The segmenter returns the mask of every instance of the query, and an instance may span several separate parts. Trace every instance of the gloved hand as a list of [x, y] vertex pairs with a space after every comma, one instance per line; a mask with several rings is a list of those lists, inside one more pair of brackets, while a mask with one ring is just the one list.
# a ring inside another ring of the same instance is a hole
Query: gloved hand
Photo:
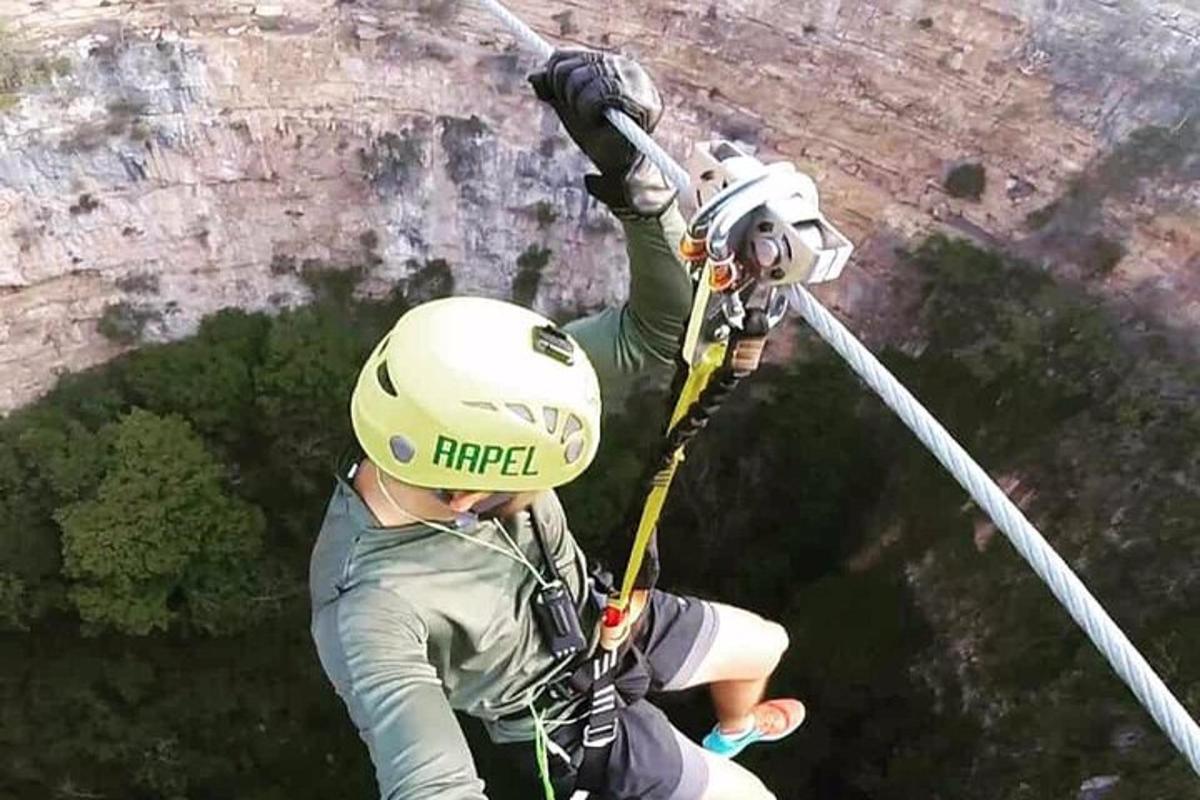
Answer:
[[620, 55], [588, 50], [557, 50], [548, 60], [544, 69], [528, 77], [537, 96], [554, 108], [568, 133], [600, 171], [600, 175], [587, 175], [585, 181], [588, 191], [620, 217], [658, 217], [670, 204], [677, 194], [664, 177], [604, 116], [604, 109], [614, 107], [627, 114], [648, 133], [653, 131], [662, 114], [662, 100], [648, 74], [632, 59]]

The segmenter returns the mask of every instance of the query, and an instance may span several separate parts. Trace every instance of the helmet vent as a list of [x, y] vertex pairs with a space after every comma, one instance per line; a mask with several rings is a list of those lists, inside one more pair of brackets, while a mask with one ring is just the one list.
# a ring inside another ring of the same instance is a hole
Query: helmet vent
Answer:
[[579, 459], [584, 447], [584, 439], [579, 437], [567, 444], [564, 453], [565, 460], [567, 464], [573, 464]]
[[415, 454], [415, 447], [404, 436], [396, 434], [389, 438], [390, 451], [399, 463], [409, 463]]
[[531, 409], [524, 404], [510, 403], [505, 405], [511, 412], [525, 420], [531, 424], [536, 424], [535, 417]]
[[565, 443], [568, 438], [583, 429], [583, 423], [576, 414], [571, 414], [568, 418], [564, 426], [562, 436], [560, 441]]
[[490, 411], [496, 411], [497, 409], [494, 404], [486, 401], [463, 401], [463, 405], [473, 408]]
[[382, 360], [377, 369], [377, 379], [383, 391], [392, 397], [398, 397], [398, 393], [390, 377], [386, 360]]
[[559, 416], [559, 409], [550, 407], [543, 407], [543, 416], [545, 423], [547, 432], [553, 434], [557, 427]]

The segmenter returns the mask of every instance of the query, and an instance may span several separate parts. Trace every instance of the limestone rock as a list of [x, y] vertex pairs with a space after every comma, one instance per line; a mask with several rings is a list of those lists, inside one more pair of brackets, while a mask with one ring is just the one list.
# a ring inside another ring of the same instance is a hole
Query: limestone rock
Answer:
[[[0, 388], [0, 411], [45, 392], [59, 373], [99, 363], [121, 349], [99, 336], [95, 323], [108, 307], [126, 300], [160, 312], [149, 338], [184, 336], [206, 314], [228, 305], [268, 310], [305, 301], [306, 291], [288, 264], [367, 265], [366, 291], [381, 292], [429, 259], [445, 258], [463, 291], [509, 296], [519, 254], [534, 245], [555, 253], [534, 301], [542, 311], [593, 307], [616, 300], [624, 290], [624, 257], [616, 224], [583, 193], [580, 177], [588, 166], [562, 134], [555, 116], [532, 99], [523, 77], [536, 66], [489, 16], [458, 0], [257, 3], [109, 4], [86, 0], [8, 4], [0, 37]], [[512, 8], [544, 34], [597, 45], [617, 44], [643, 59], [662, 85], [670, 110], [658, 138], [680, 158], [691, 140], [725, 136], [756, 146], [764, 159], [788, 158], [818, 179], [826, 211], [860, 247], [841, 284], [820, 290], [863, 330], [886, 338], [893, 309], [891, 244], [930, 229], [939, 217], [1002, 242], [1023, 238], [1026, 215], [1060, 197], [1071, 178], [1142, 125], [1174, 126], [1198, 107], [1200, 13], [1188, 2], [964, 4], [931, 0], [913, 5], [864, 0], [786, 5], [750, 0], [708, 14], [708, 2], [559, 4], [516, 0]], [[1160, 175], [1103, 205], [1136, 247], [1105, 286], [1116, 297], [1148, 298], [1181, 331], [1200, 325], [1200, 286], [1194, 280], [1200, 184]], [[945, 197], [939, 179], [947, 165], [969, 156], [1011, 182], [972, 205]], [[130, 277], [154, 275], [157, 291], [130, 295]]]

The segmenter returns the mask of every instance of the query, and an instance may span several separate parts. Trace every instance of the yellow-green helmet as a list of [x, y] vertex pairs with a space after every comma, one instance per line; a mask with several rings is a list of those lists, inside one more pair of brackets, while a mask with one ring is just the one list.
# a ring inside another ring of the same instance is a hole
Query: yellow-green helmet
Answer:
[[590, 464], [598, 448], [601, 410], [598, 379], [588, 357], [573, 339], [539, 314], [508, 302], [474, 297], [455, 297], [425, 303], [405, 313], [376, 347], [361, 372], [351, 400], [351, 416], [357, 440], [371, 461], [393, 478], [421, 487], [483, 491], [525, 491], [551, 488], [572, 481]]

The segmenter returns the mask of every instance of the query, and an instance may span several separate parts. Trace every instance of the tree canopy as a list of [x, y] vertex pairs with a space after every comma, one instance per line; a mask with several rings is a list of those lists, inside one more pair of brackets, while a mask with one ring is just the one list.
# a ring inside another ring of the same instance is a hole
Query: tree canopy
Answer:
[[70, 582], [69, 596], [87, 629], [110, 627], [125, 634], [144, 635], [182, 621], [210, 633], [241, 629], [254, 621], [253, 596], [265, 524], [262, 511], [222, 489], [223, 470], [185, 419], [175, 416], [162, 417], [136, 409], [100, 431], [96, 439], [107, 445], [107, 453], [80, 452], [77, 458], [102, 457], [108, 464], [94, 496], [63, 506], [55, 516], [62, 528], [63, 572]]

